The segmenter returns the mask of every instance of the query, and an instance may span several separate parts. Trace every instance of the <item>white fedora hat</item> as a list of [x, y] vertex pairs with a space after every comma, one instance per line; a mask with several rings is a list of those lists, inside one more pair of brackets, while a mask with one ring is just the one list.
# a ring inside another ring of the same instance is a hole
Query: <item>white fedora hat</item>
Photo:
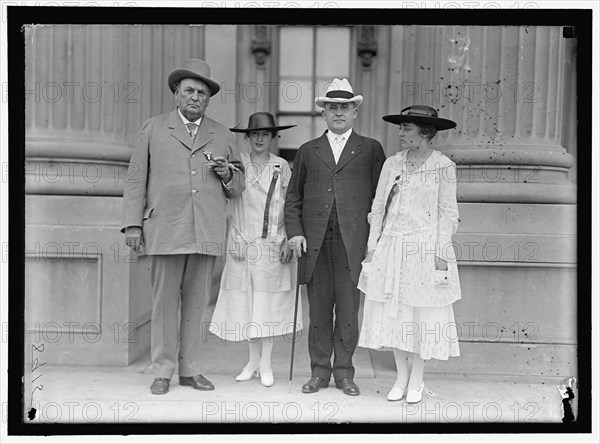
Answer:
[[335, 78], [328, 87], [325, 97], [316, 97], [315, 102], [319, 107], [324, 108], [325, 102], [342, 103], [354, 103], [357, 108], [363, 101], [363, 95], [354, 95], [353, 90], [348, 80]]

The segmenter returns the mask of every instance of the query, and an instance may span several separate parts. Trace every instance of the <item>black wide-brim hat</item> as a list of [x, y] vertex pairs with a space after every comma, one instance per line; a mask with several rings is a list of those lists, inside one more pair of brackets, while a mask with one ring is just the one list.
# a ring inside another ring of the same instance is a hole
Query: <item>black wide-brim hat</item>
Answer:
[[432, 107], [425, 105], [414, 105], [409, 107], [402, 109], [400, 114], [388, 115], [383, 117], [384, 121], [395, 124], [407, 123], [424, 124], [433, 125], [438, 130], [445, 130], [454, 128], [458, 124], [451, 120], [438, 117], [437, 111]]
[[234, 132], [243, 133], [248, 133], [252, 131], [264, 130], [269, 131], [276, 131], [288, 129], [298, 125], [277, 126], [273, 115], [267, 112], [258, 112], [253, 114], [249, 117], [248, 126], [247, 128], [240, 128], [238, 127], [230, 128], [230, 131]]
[[195, 78], [205, 82], [210, 92], [210, 96], [212, 96], [219, 92], [220, 88], [219, 84], [210, 78], [210, 66], [204, 61], [200, 59], [188, 59], [183, 62], [183, 67], [174, 69], [168, 76], [168, 85], [171, 91], [175, 94], [176, 86], [183, 78]]

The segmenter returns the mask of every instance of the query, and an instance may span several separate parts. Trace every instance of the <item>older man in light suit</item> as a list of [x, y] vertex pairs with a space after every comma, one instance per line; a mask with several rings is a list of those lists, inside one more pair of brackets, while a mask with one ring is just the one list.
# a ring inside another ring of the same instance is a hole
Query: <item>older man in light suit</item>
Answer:
[[226, 127], [204, 115], [211, 97], [219, 91], [219, 85], [210, 78], [210, 66], [200, 59], [189, 59], [184, 62], [183, 67], [173, 70], [168, 77], [168, 85], [175, 96], [178, 108], [169, 113], [153, 117], [143, 123], [131, 159], [125, 186], [123, 204], [123, 228], [128, 246], [137, 252], [142, 246], [150, 259], [153, 294], [153, 305], [151, 325], [151, 352], [155, 379], [150, 388], [153, 394], [167, 394], [175, 367], [179, 364], [179, 385], [189, 386], [199, 390], [214, 390], [213, 384], [202, 375], [202, 351], [203, 341], [202, 326], [205, 321], [212, 274], [216, 257], [223, 254], [226, 230], [226, 199], [240, 195], [246, 186], [241, 163], [235, 160], [237, 152], [232, 134]]
[[[285, 223], [291, 246], [302, 258], [299, 282], [307, 284], [310, 322], [308, 341], [312, 376], [302, 388], [303, 393], [314, 393], [328, 385], [332, 372], [337, 386], [350, 396], [359, 396], [359, 389], [354, 380], [352, 357], [358, 341], [358, 314], [360, 297], [357, 287], [362, 261], [365, 257], [369, 230], [367, 219], [385, 158], [381, 144], [376, 140], [359, 135], [352, 128], [363, 99], [362, 95], [355, 95], [347, 79], [334, 79], [325, 96], [316, 98], [316, 104], [323, 108], [322, 114], [329, 129], [321, 136], [302, 145], [297, 152], [285, 202]], [[333, 367], [330, 361], [334, 353]]]

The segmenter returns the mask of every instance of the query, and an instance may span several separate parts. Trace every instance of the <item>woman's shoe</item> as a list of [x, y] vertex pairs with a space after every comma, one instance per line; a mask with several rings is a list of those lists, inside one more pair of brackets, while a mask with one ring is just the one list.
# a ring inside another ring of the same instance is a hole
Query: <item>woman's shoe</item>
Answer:
[[418, 390], [411, 389], [407, 391], [406, 401], [409, 403], [416, 403], [420, 402], [422, 398], [422, 394], [424, 387], [424, 382], [421, 382], [420, 386]]
[[399, 401], [403, 398], [406, 388], [402, 388], [398, 386], [394, 386], [389, 393], [387, 397], [388, 401]]
[[261, 368], [260, 371], [261, 384], [266, 387], [270, 387], [272, 386], [274, 382], [274, 378], [273, 373], [271, 368], [265, 369]]
[[235, 380], [239, 382], [249, 381], [250, 380], [254, 377], [258, 377], [259, 375], [259, 370], [258, 372], [259, 365], [255, 365], [257, 366], [251, 367], [246, 366], [238, 376], [236, 376]]

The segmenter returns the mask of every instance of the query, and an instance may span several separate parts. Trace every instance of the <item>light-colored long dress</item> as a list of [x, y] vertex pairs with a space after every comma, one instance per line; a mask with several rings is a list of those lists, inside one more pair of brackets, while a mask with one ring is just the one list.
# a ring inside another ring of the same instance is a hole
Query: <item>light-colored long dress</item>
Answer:
[[[289, 335], [293, 332], [296, 274], [296, 262], [282, 264], [279, 259], [282, 245], [287, 241], [284, 225], [284, 200], [291, 173], [289, 166], [285, 159], [271, 154], [268, 162], [263, 167], [252, 163], [248, 153], [242, 153], [241, 157], [246, 169], [246, 188], [241, 197], [230, 200], [233, 220], [229, 231], [226, 252], [226, 261], [221, 280], [220, 290], [209, 331], [225, 340], [238, 341], [270, 336]], [[276, 170], [277, 176], [269, 206], [266, 238], [262, 238], [267, 197]], [[301, 300], [299, 303], [296, 330], [302, 329], [302, 319]]]
[[[462, 298], [452, 237], [458, 225], [458, 209], [456, 197], [456, 166], [450, 159], [435, 149], [417, 171], [410, 173], [406, 167], [406, 151], [402, 151], [385, 161], [370, 215], [370, 232], [367, 251], [375, 250], [372, 262], [364, 264], [359, 281], [359, 289], [365, 293], [363, 321], [358, 346], [382, 350], [396, 348], [418, 354], [424, 359], [447, 359], [451, 356], [459, 356], [458, 338], [452, 303]], [[447, 261], [448, 271], [435, 270], [435, 255]], [[391, 197], [386, 216], [386, 204], [395, 183], [397, 192]]]

